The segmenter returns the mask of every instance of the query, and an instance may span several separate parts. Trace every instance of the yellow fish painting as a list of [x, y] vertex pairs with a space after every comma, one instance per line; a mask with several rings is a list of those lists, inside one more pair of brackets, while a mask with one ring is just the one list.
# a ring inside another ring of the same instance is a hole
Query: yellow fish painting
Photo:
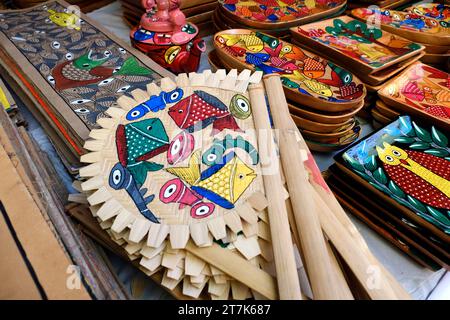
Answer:
[[200, 173], [200, 150], [196, 150], [190, 158], [188, 167], [166, 168], [166, 171], [178, 177], [182, 180], [189, 184], [194, 192], [207, 199], [226, 209], [232, 209], [237, 201], [253, 181], [256, 177], [255, 171], [244, 163], [233, 151], [224, 156], [221, 163], [212, 166]]
[[57, 12], [53, 10], [48, 10], [49, 14], [50, 12], [49, 18], [52, 22], [62, 27], [66, 27], [70, 29], [80, 30], [80, 20], [79, 16], [74, 13], [58, 12]]
[[328, 97], [332, 97], [333, 93], [330, 87], [330, 86], [327, 85], [320, 82], [315, 79], [309, 79], [298, 70], [294, 70], [292, 75], [284, 75], [284, 78], [285, 77], [302, 82], [309, 90], [321, 96]]
[[243, 43], [246, 48], [250, 51], [256, 53], [262, 51], [264, 47], [264, 44], [262, 40], [254, 34], [244, 34], [238, 35], [226, 34], [222, 34], [218, 40], [220, 42], [221, 42], [227, 46], [232, 46], [238, 43]]

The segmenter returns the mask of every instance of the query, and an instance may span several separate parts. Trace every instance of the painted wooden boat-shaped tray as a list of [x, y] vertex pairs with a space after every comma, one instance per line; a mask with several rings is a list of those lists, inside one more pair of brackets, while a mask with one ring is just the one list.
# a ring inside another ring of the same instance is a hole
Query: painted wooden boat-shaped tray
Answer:
[[361, 132], [361, 128], [358, 122], [356, 120], [352, 125], [345, 130], [337, 132], [331, 133], [320, 133], [308, 130], [302, 129], [301, 130], [302, 135], [308, 140], [322, 143], [335, 144], [345, 144], [349, 142], [355, 140], [355, 136], [359, 136]]
[[[407, 59], [401, 61], [388, 67], [370, 74], [365, 73], [361, 71], [357, 65], [353, 66], [352, 64], [346, 67], [359, 78], [366, 85], [366, 89], [369, 91], [367, 85], [372, 86], [378, 86], [382, 84], [409, 66], [423, 57], [425, 54], [423, 51], [418, 54], [414, 56]], [[336, 60], [332, 55], [328, 55], [321, 52], [321, 50], [311, 48], [305, 45], [294, 39], [293, 39], [292, 43], [299, 46], [304, 48], [314, 53], [319, 54], [323, 57], [333, 61]]]
[[381, 99], [387, 104], [405, 113], [427, 118], [435, 123], [439, 123], [444, 127], [450, 129], [450, 75], [447, 73], [419, 62], [411, 66], [394, 79], [385, 84], [378, 92]]
[[221, 10], [215, 10], [213, 14], [213, 21], [216, 27], [216, 31], [220, 31], [230, 29], [239, 29], [244, 27], [256, 31], [262, 31], [275, 37], [282, 37], [286, 36], [286, 28], [282, 29], [275, 28], [267, 29], [261, 29], [248, 26], [244, 26], [237, 21], [232, 19], [228, 15], [223, 14]]
[[392, 119], [396, 118], [400, 116], [400, 113], [390, 108], [390, 106], [384, 103], [382, 100], [378, 99], [376, 102], [375, 107], [378, 111], [381, 114], [388, 118]]
[[326, 16], [329, 16], [343, 10], [346, 4], [346, 0], [326, 0], [322, 1], [310, 0], [247, 0], [243, 1], [237, 0], [219, 0], [218, 10], [225, 15], [243, 25], [260, 29], [287, 29], [291, 27], [320, 19]]
[[362, 109], [364, 105], [364, 101], [361, 101], [359, 106], [347, 112], [333, 113], [320, 113], [316, 111], [300, 105], [289, 104], [289, 109], [291, 114], [299, 116], [302, 118], [317, 122], [324, 124], [343, 124], [347, 121], [355, 116]]
[[347, 16], [341, 16], [339, 17], [312, 23], [297, 27], [291, 28], [292, 36], [306, 46], [314, 48], [327, 55], [335, 58], [343, 63], [348, 64], [350, 69], [358, 68], [361, 73], [372, 73], [377, 72], [395, 64], [418, 54], [425, 49], [423, 46], [383, 30], [375, 28], [369, 28], [365, 23]]
[[450, 45], [450, 25], [447, 26], [446, 22], [423, 16], [412, 13], [390, 10], [385, 10], [365, 8], [358, 8], [351, 11], [352, 16], [365, 22], [369, 21], [372, 23], [380, 23], [381, 28], [410, 40], [429, 44], [442, 45]]
[[366, 92], [363, 83], [351, 73], [331, 62], [289, 43], [266, 34], [245, 29], [234, 29], [219, 32], [214, 37], [214, 44], [218, 56], [225, 66], [236, 68], [240, 70], [244, 69], [261, 70], [265, 74], [277, 73], [281, 75], [287, 98], [292, 101], [319, 110], [327, 112], [338, 112], [345, 111], [355, 108], [364, 99]]
[[437, 65], [441, 65], [445, 66], [445, 65], [447, 61], [450, 57], [450, 52], [448, 53], [439, 53], [441, 54], [433, 53], [428, 53], [426, 54], [420, 59], [423, 63], [428, 64]]
[[306, 138], [306, 142], [310, 150], [318, 152], [322, 152], [326, 153], [335, 151], [340, 150], [350, 145], [356, 141], [359, 137], [361, 132], [361, 130], [360, 130], [348, 138], [344, 141], [341, 142], [329, 143], [314, 141], [307, 139]]
[[450, 7], [448, 4], [436, 3], [424, 3], [420, 4], [417, 4], [409, 7], [403, 10], [417, 15], [420, 15], [429, 18], [431, 18], [447, 23], [442, 25], [447, 27], [450, 22]]
[[335, 124], [325, 124], [305, 119], [291, 112], [291, 116], [297, 126], [301, 129], [310, 131], [318, 133], [325, 133], [323, 134], [332, 133], [338, 133], [346, 131], [350, 128], [354, 126], [356, 120], [353, 118], [348, 119], [345, 123]]
[[371, 116], [375, 119], [374, 120], [384, 125], [386, 125], [393, 121], [388, 117], [384, 115], [375, 108], [374, 108], [370, 110], [370, 112]]

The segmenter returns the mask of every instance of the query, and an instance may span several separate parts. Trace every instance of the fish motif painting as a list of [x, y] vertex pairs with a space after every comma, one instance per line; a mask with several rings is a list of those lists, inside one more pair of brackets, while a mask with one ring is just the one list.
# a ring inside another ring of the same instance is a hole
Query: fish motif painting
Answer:
[[[248, 211], [247, 199], [256, 192], [265, 194], [260, 166], [257, 137], [253, 121], [251, 101], [248, 91], [229, 89], [221, 89], [213, 86], [215, 74], [211, 74], [211, 80], [204, 79], [203, 84], [194, 84], [186, 77], [187, 82], [182, 82], [178, 85], [169, 78], [162, 79], [160, 87], [153, 85], [147, 91], [137, 90], [132, 92], [133, 97], [141, 97], [137, 100], [127, 97], [117, 99], [117, 107], [111, 107], [105, 112], [113, 118], [101, 121], [107, 127], [108, 135], [99, 135], [106, 140], [100, 152], [104, 160], [100, 166], [106, 181], [104, 187], [117, 200], [120, 205], [132, 215], [148, 223], [165, 226], [180, 225], [187, 226], [202, 223], [206, 226], [216, 219], [225, 219], [228, 214], [233, 215], [241, 210]], [[90, 136], [97, 136], [95, 129]], [[261, 79], [261, 72], [255, 74]], [[89, 154], [81, 159], [89, 159]], [[98, 128], [99, 133], [106, 131]], [[79, 173], [85, 175], [83, 169]]]
[[[348, 71], [327, 60], [287, 42], [263, 33], [238, 29], [218, 32], [215, 36], [214, 43], [217, 49], [218, 54], [227, 64], [235, 67], [248, 68], [261, 71], [265, 74], [280, 73], [287, 97], [298, 96], [299, 103], [307, 104], [309, 99], [324, 104], [328, 103], [333, 104], [354, 105], [360, 102], [365, 96], [365, 89], [361, 81]], [[230, 48], [235, 52], [242, 49], [242, 55], [231, 55], [227, 54]]]
[[96, 27], [81, 18], [80, 13], [73, 12], [63, 5], [54, 0], [32, 8], [16, 11], [4, 11], [0, 13], [0, 34], [4, 35], [13, 47], [17, 48], [20, 53], [65, 102], [71, 110], [81, 121], [87, 129], [95, 128], [98, 119], [105, 117], [104, 111], [113, 104], [118, 97], [126, 93], [132, 88], [138, 88], [145, 89], [147, 83], [162, 78], [159, 74], [150, 68], [132, 53]]
[[424, 222], [429, 223], [445, 234], [450, 234], [450, 151], [448, 144], [448, 138], [444, 132], [435, 127], [426, 127], [421, 124], [411, 120], [408, 116], [404, 116], [350, 148], [340, 155], [350, 169], [364, 179], [367, 183], [391, 197], [394, 201], [417, 214]]
[[291, 29], [294, 38], [300, 41], [304, 41], [318, 50], [324, 50], [331, 54], [337, 54], [348, 62], [361, 66], [361, 70], [370, 73], [384, 69], [399, 61], [413, 56], [424, 50], [423, 46], [380, 29], [370, 27], [365, 23], [347, 16], [339, 17], [300, 26]]
[[250, 26], [252, 21], [263, 25], [271, 26], [282, 25], [287, 28], [290, 22], [297, 24], [305, 20], [312, 21], [316, 18], [317, 19], [326, 14], [332, 14], [341, 9], [345, 6], [346, 1], [342, 0], [242, 0], [219, 0], [222, 10], [232, 18], [237, 19], [245, 24], [247, 21]]
[[[228, 74], [222, 71], [212, 72], [208, 70], [202, 73], [192, 73], [162, 78], [159, 84], [150, 83], [145, 90], [137, 89], [130, 92], [131, 96], [120, 96], [113, 107], [109, 107], [104, 113], [110, 117], [99, 120], [100, 129], [92, 129], [84, 147], [91, 151], [80, 158], [87, 165], [80, 169], [81, 188], [95, 217], [106, 229], [112, 240], [128, 248], [138, 248], [127, 251], [133, 261], [147, 274], [162, 273], [161, 285], [174, 290], [173, 283], [187, 296], [197, 298], [201, 295], [221, 298], [247, 299], [252, 292], [245, 281], [224, 277], [219, 285], [228, 287], [220, 295], [210, 292], [220, 275], [210, 273], [215, 264], [201, 256], [192, 254], [194, 248], [205, 248], [231, 261], [235, 258], [244, 266], [259, 271], [259, 265], [254, 265], [251, 261], [274, 261], [266, 256], [266, 247], [271, 248], [269, 229], [269, 200], [271, 190], [267, 190], [267, 176], [279, 175], [278, 152], [266, 148], [267, 131], [258, 126], [259, 112], [263, 111], [263, 119], [268, 119], [265, 101], [266, 94], [261, 72], [231, 70]], [[231, 284], [242, 281], [238, 288], [239, 294], [234, 294]], [[284, 202], [286, 193], [280, 193], [280, 201]], [[172, 251], [172, 262], [166, 262]], [[268, 296], [276, 298], [274, 281], [274, 293]], [[201, 273], [208, 268], [208, 274]], [[264, 165], [270, 162], [270, 168]]]
[[358, 8], [351, 11], [351, 14], [355, 17], [363, 21], [373, 23], [373, 24], [380, 23], [381, 27], [382, 28], [390, 32], [424, 43], [432, 43], [440, 45], [450, 44], [450, 34], [449, 25], [445, 22], [429, 17], [411, 12], [405, 12], [392, 10], [388, 10], [364, 8]]
[[411, 6], [405, 9], [405, 11], [418, 15], [434, 19], [440, 22], [442, 26], [448, 28], [450, 25], [450, 7], [448, 4], [438, 3], [422, 3]]
[[409, 67], [396, 78], [385, 84], [378, 92], [380, 98], [388, 104], [392, 104], [406, 112], [428, 117], [434, 121], [439, 121], [445, 126], [449, 126], [450, 120], [450, 74], [427, 65], [418, 62]]

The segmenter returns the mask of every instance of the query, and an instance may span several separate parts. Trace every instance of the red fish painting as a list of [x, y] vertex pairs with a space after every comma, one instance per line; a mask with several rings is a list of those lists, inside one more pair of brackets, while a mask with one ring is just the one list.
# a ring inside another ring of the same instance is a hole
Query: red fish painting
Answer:
[[215, 134], [225, 129], [229, 129], [235, 131], [242, 131], [239, 127], [234, 118], [224, 103], [217, 98], [203, 91], [197, 90], [193, 94], [174, 105], [168, 111], [169, 115], [174, 121], [178, 127], [191, 133], [205, 128], [211, 124], [213, 125], [213, 129], [212, 133]]

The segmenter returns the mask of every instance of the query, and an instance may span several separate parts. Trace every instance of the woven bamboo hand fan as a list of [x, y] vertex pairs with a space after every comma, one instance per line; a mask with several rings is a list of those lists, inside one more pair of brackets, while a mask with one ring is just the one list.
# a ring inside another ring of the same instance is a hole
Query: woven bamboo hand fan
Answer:
[[[90, 139], [84, 145], [91, 152], [81, 157], [81, 161], [89, 164], [80, 170], [80, 175], [87, 180], [82, 183], [82, 189], [87, 195], [91, 210], [103, 228], [107, 229], [113, 239], [125, 247], [131, 259], [140, 259], [140, 266], [148, 275], [166, 267], [162, 284], [172, 290], [183, 280], [183, 294], [197, 298], [207, 284], [210, 297], [227, 299], [231, 288], [233, 298], [242, 299], [249, 297], [277, 298], [276, 286], [273, 278], [260, 268], [270, 269], [273, 257], [267, 207], [268, 203], [263, 170], [278, 170], [278, 159], [275, 151], [272, 155], [276, 161], [267, 161], [263, 169], [260, 149], [269, 150], [266, 139], [259, 141], [256, 128], [254, 99], [264, 102], [264, 89], [251, 93], [246, 90], [249, 84], [263, 88], [260, 84], [262, 73], [245, 70], [239, 74], [234, 70], [227, 74], [222, 69], [214, 73], [207, 71], [202, 74], [180, 74], [175, 81], [164, 77], [158, 87], [155, 83], [148, 84], [147, 91], [139, 89], [131, 92], [133, 98], [124, 95], [117, 100], [118, 107], [110, 107], [106, 112], [111, 118], [100, 119], [98, 123], [103, 128], [90, 131]], [[288, 237], [287, 258], [291, 267], [289, 273], [297, 277], [287, 216], [284, 225]], [[268, 179], [278, 178], [280, 188], [271, 193], [279, 195], [278, 201], [283, 204], [288, 195], [281, 183], [280, 172]], [[257, 108], [269, 124], [269, 118], [265, 106]], [[219, 270], [228, 270], [227, 274]]]

